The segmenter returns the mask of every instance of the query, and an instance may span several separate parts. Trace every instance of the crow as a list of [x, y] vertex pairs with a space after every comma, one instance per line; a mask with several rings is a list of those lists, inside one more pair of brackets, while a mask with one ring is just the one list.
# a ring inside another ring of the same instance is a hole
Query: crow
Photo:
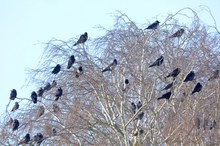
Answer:
[[184, 82], [193, 81], [195, 76], [195, 75], [194, 71], [191, 71], [186, 77], [184, 80]]
[[102, 70], [102, 74], [103, 73], [107, 71], [113, 71], [117, 64], [117, 60], [115, 58], [113, 61], [109, 66]]
[[83, 69], [81, 65], [78, 69], [78, 70], [75, 71], [75, 75], [77, 79], [80, 75], [84, 74], [83, 73]]
[[139, 109], [143, 106], [142, 105], [141, 101], [138, 101], [137, 105], [137, 109]]
[[167, 86], [163, 89], [161, 90], [166, 90], [171, 88], [173, 85], [173, 81], [172, 83], [165, 85]]
[[33, 137], [33, 141], [37, 143], [39, 146], [43, 141], [44, 139], [42, 134], [40, 133], [36, 133], [38, 134]]
[[73, 64], [75, 63], [75, 59], [74, 55], [72, 55], [69, 57], [68, 66], [67, 64], [67, 69], [70, 69]]
[[157, 20], [155, 22], [151, 24], [146, 28], [144, 29], [153, 29], [154, 30], [158, 28], [156, 27], [158, 27], [160, 22]]
[[137, 116], [135, 119], [135, 120], [139, 120], [137, 119], [141, 120], [142, 120], [142, 119], [144, 116], [144, 112], [142, 110]]
[[131, 109], [133, 112], [135, 114], [137, 106], [136, 108], [136, 106], [134, 102], [132, 102], [131, 105]]
[[155, 66], [159, 66], [163, 63], [164, 57], [163, 56], [159, 56], [161, 57], [157, 59], [154, 63], [149, 66], [149, 68]]
[[52, 74], [56, 74], [60, 72], [61, 68], [61, 67], [58, 63], [54, 68], [52, 72]]
[[16, 89], [12, 89], [10, 95], [10, 99], [13, 100], [17, 97], [17, 93]]
[[78, 40], [73, 46], [75, 46], [79, 44], [82, 44], [86, 42], [88, 38], [88, 33], [86, 32], [83, 34], [82, 34]]
[[193, 90], [191, 94], [193, 94], [197, 92], [200, 92], [201, 91], [203, 86], [199, 83], [197, 83]]
[[38, 97], [42, 97], [44, 92], [44, 89], [41, 87], [37, 92]]
[[56, 98], [55, 100], [56, 102], [59, 98], [60, 97], [62, 96], [63, 92], [62, 88], [60, 87], [59, 87], [56, 92], [55, 94]]
[[23, 138], [18, 144], [18, 145], [23, 144], [28, 144], [30, 140], [30, 134], [28, 132]]
[[18, 129], [19, 125], [19, 121], [16, 119], [14, 119], [13, 124], [13, 129], [12, 130], [14, 131]]
[[129, 84], [129, 80], [127, 79], [125, 79], [125, 84]]
[[179, 69], [181, 68], [177, 68], [175, 69], [170, 73], [166, 76], [166, 78], [173, 77], [175, 77], [173, 78], [177, 77], [181, 70]]
[[37, 102], [37, 94], [34, 90], [31, 94], [31, 98], [34, 104], [38, 103]]
[[39, 110], [38, 108], [37, 116], [38, 118], [43, 115], [45, 110], [44, 106], [40, 106]]
[[168, 99], [168, 101], [171, 95], [171, 92], [168, 92], [162, 95], [162, 96], [157, 99], [157, 100], [164, 99]]
[[219, 78], [219, 70], [215, 70], [213, 73], [213, 75], [208, 79], [209, 81], [215, 79]]
[[141, 129], [133, 134], [135, 135], [133, 136], [138, 136], [138, 134], [141, 135], [145, 132], [143, 131], [145, 130]]
[[11, 112], [13, 112], [19, 108], [19, 106], [18, 102], [15, 102], [15, 104], [12, 109]]
[[50, 85], [49, 81], [43, 89], [45, 91], [49, 91], [51, 88], [51, 83]]
[[127, 91], [125, 90], [129, 88], [128, 83], [129, 85], [129, 80], [127, 79], [125, 79], [124, 86], [122, 90], [123, 91]]
[[185, 30], [182, 28], [180, 29], [179, 30], [169, 37], [170, 38], [174, 38], [175, 37], [180, 38], [184, 32]]

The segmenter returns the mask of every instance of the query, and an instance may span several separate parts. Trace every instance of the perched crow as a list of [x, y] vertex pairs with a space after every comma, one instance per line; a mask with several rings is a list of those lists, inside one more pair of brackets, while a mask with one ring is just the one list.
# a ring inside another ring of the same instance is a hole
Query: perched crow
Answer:
[[78, 40], [74, 45], [75, 46], [79, 44], [85, 43], [87, 41], [88, 37], [88, 33], [86, 32], [83, 34], [82, 34]]
[[53, 79], [51, 86], [51, 88], [55, 87], [57, 84], [58, 83], [54, 80]]
[[36, 105], [37, 101], [37, 94], [34, 90], [31, 94], [31, 98], [34, 104], [35, 103]]
[[171, 77], [175, 77], [173, 78], [177, 77], [180, 72], [180, 68], [177, 68], [175, 69], [170, 73], [166, 76], [166, 78]]
[[36, 133], [38, 134], [34, 136], [33, 139], [34, 142], [40, 145], [41, 143], [41, 141], [42, 143], [44, 139], [42, 134], [40, 133]]
[[129, 84], [129, 80], [127, 79], [125, 79], [125, 84]]
[[18, 102], [15, 102], [15, 104], [12, 109], [11, 112], [13, 112], [19, 108], [19, 106]]
[[75, 73], [76, 78], [77, 78], [81, 75], [83, 74], [83, 69], [81, 65]]
[[28, 144], [30, 140], [30, 136], [28, 132], [18, 144], [19, 145], [24, 144]]
[[163, 90], [165, 90], [169, 89], [173, 86], [173, 82], [167, 85], [166, 86]]
[[149, 66], [150, 67], [156, 66], [160, 66], [163, 62], [164, 58], [163, 56], [159, 56], [161, 57], [157, 59], [154, 63]]
[[137, 119], [141, 120], [142, 120], [142, 119], [144, 116], [144, 112], [142, 110], [137, 116], [135, 119], [135, 120], [139, 120]]
[[136, 106], [134, 102], [132, 102], [131, 105], [131, 109], [133, 112], [134, 114], [136, 111]]
[[133, 136], [138, 136], [138, 134], [141, 135], [145, 132], [143, 131], [145, 130], [141, 129], [133, 134], [135, 135]]
[[155, 22], [150, 25], [146, 28], [144, 29], [154, 29], [152, 30], [157, 29], [157, 27], [158, 27], [160, 22], [157, 20]]
[[194, 71], [191, 71], [186, 77], [184, 80], [184, 82], [193, 81], [195, 76], [195, 75]]
[[37, 116], [38, 118], [43, 115], [45, 110], [44, 106], [40, 106], [39, 110], [38, 108]]
[[61, 87], [59, 87], [56, 92], [55, 94], [56, 98], [55, 100], [56, 102], [59, 98], [60, 97], [62, 96], [63, 91]]
[[60, 109], [58, 105], [57, 104], [53, 104], [53, 112], [57, 113], [60, 112]]
[[213, 73], [213, 75], [208, 79], [209, 81], [214, 79], [219, 78], [219, 70], [215, 70]]
[[125, 79], [124, 86], [122, 90], [123, 91], [127, 91], [125, 90], [129, 88], [129, 87], [128, 83], [129, 85], [129, 80], [127, 79]]
[[10, 95], [10, 99], [13, 100], [17, 97], [17, 93], [16, 89], [12, 89]]
[[157, 100], [164, 99], [168, 99], [168, 101], [171, 95], [171, 92], [168, 92], [162, 95], [162, 96], [157, 99]]
[[197, 129], [200, 129], [200, 126], [201, 122], [199, 118], [196, 118], [196, 123]]
[[143, 106], [142, 105], [141, 101], [138, 101], [137, 105], [137, 109], [139, 109]]
[[68, 66], [67, 64], [67, 69], [70, 69], [73, 64], [75, 63], [75, 59], [74, 55], [72, 55], [69, 57]]
[[49, 91], [51, 88], [51, 83], [50, 85], [49, 81], [43, 89], [45, 91]]
[[170, 38], [178, 37], [179, 39], [181, 37], [185, 30], [182, 28], [169, 37]]
[[61, 67], [58, 63], [54, 68], [52, 72], [52, 74], [56, 74], [60, 72], [61, 68]]
[[113, 61], [109, 66], [102, 70], [102, 74], [103, 73], [107, 71], [111, 71], [115, 69], [113, 68], [115, 68], [117, 64], [117, 60], [115, 58]]
[[193, 90], [191, 94], [193, 94], [197, 92], [200, 92], [201, 91], [203, 86], [199, 83], [197, 83]]
[[38, 96], [41, 97], [43, 96], [44, 90], [42, 87], [37, 91]]
[[19, 121], [16, 119], [14, 119], [13, 124], [13, 129], [12, 130], [14, 131], [18, 129], [19, 125]]

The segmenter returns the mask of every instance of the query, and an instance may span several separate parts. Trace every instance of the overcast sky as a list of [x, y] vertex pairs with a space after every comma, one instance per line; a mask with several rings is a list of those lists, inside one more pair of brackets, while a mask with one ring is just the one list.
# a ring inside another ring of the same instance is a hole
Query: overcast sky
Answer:
[[[189, 7], [197, 11], [202, 10], [200, 5], [204, 5], [210, 8], [215, 18], [218, 25], [220, 25], [220, 8], [219, 10], [220, 1], [214, 0], [210, 1], [204, 0], [186, 0], [182, 1], [174, 0], [155, 0], [151, 1], [143, 0], [111, 0], [107, 1], [99, 0], [78, 1], [70, 0], [0, 0], [0, 45], [1, 55], [0, 60], [1, 64], [0, 79], [0, 96], [1, 100], [0, 107], [0, 113], [4, 112], [7, 102], [8, 104], [10, 91], [13, 88], [17, 89], [18, 97], [22, 97], [29, 98], [32, 90], [36, 90], [36, 87], [32, 86], [28, 88], [22, 88], [27, 77], [26, 72], [26, 68], [34, 68], [37, 66], [43, 50], [43, 46], [40, 42], [47, 42], [52, 38], [67, 40], [70, 38], [78, 36], [86, 31], [88, 32], [90, 38], [95, 38], [99, 33], [96, 27], [98, 24], [107, 28], [114, 24], [114, 18], [113, 16], [116, 12], [118, 10], [128, 15], [130, 19], [134, 21], [138, 24], [141, 24], [155, 21], [155, 16], [161, 21], [170, 13], [176, 13], [180, 8]], [[203, 21], [208, 24], [213, 24], [213, 21], [204, 13], [199, 13]]]

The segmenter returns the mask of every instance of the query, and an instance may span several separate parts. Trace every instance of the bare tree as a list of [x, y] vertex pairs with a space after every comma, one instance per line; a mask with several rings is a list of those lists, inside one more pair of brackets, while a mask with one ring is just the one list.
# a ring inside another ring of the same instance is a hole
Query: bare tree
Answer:
[[[29, 144], [37, 144], [33, 137], [40, 132], [43, 136], [42, 145], [124, 145], [128, 146], [147, 145], [219, 145], [219, 117], [218, 112], [219, 106], [219, 85], [218, 73], [213, 77], [213, 71], [219, 70], [219, 56], [220, 38], [216, 26], [209, 27], [202, 23], [196, 12], [189, 8], [185, 8], [172, 15], [168, 15], [165, 21], [160, 23], [159, 28], [152, 30], [145, 30], [139, 27], [124, 14], [120, 13], [116, 17], [116, 22], [110, 30], [102, 28], [105, 32], [104, 36], [74, 46], [78, 38], [75, 38], [65, 41], [54, 39], [47, 43], [39, 67], [30, 71], [30, 83], [36, 83], [37, 87], [36, 92], [42, 87], [43, 91], [43, 95], [38, 97], [36, 104], [32, 103], [31, 98], [17, 98], [16, 100], [22, 103], [19, 109], [12, 113], [8, 109], [2, 117], [0, 136], [2, 145], [16, 145], [29, 132], [31, 139]], [[195, 76], [192, 81], [184, 82], [187, 74], [194, 70]], [[13, 119], [18, 119], [20, 124], [17, 131], [12, 131]], [[153, 67], [148, 67], [155, 61], [163, 55], [163, 62]], [[201, 90], [192, 94], [193, 89], [198, 82], [203, 86]], [[52, 71], [57, 64], [61, 64], [61, 70], [56, 74], [52, 74]], [[67, 68], [69, 60], [73, 54], [75, 59], [71, 67]], [[180, 72], [176, 75], [167, 76], [178, 67]], [[185, 31], [180, 35], [172, 35], [176, 32], [181, 29]], [[170, 92], [168, 99], [157, 99]], [[62, 92], [59, 97], [55, 102], [58, 93], [58, 88], [62, 88]], [[172, 83], [172, 87], [167, 90], [163, 90], [166, 85]], [[187, 24], [180, 23], [180, 20], [185, 20]], [[102, 73], [102, 70], [107, 67], [107, 71]]]

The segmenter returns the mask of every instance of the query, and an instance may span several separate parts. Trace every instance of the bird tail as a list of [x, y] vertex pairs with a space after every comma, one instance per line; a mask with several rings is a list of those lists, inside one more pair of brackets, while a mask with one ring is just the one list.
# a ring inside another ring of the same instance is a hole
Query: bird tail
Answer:
[[79, 43], [76, 43], [72, 46], [75, 46]]
[[161, 97], [157, 98], [157, 100], [165, 99], [163, 98], [165, 97]]
[[149, 66], [149, 68], [155, 66], [154, 64], [153, 64]]
[[103, 70], [102, 69], [102, 73], [106, 72], [107, 71], [112, 71], [107, 68]]

